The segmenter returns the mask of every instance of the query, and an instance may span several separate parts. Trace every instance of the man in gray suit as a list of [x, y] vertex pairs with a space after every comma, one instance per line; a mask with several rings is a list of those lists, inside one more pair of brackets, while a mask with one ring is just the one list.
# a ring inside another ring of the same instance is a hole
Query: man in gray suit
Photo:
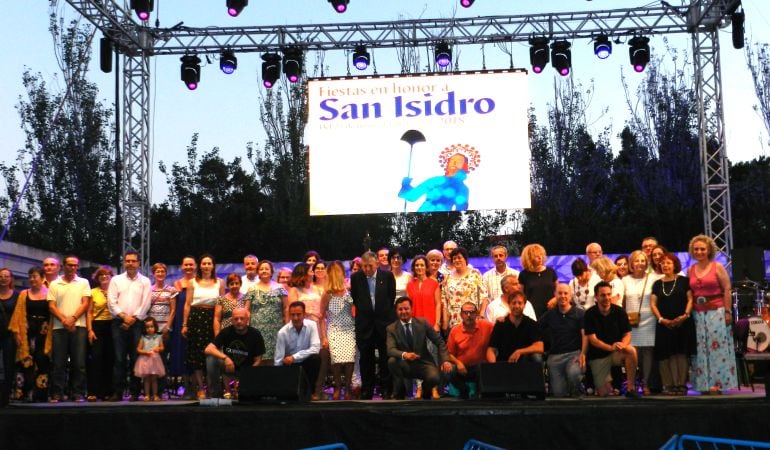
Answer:
[[427, 341], [431, 340], [438, 350], [438, 356], [441, 363], [441, 371], [448, 375], [451, 371], [451, 366], [446, 346], [442, 338], [425, 319], [412, 317], [412, 300], [408, 297], [401, 297], [396, 300], [396, 312], [399, 319], [386, 327], [386, 343], [388, 359], [388, 365], [394, 384], [394, 399], [404, 399], [406, 392], [405, 380], [411, 378], [419, 378], [423, 380], [423, 399], [430, 399], [432, 388], [441, 383], [441, 375], [427, 346]]

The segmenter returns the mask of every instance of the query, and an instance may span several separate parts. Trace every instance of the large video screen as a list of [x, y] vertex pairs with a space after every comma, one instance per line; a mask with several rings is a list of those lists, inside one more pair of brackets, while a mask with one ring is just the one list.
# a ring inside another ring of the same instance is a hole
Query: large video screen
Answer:
[[530, 208], [530, 158], [527, 114], [528, 102], [526, 74], [523, 70], [469, 73], [390, 76], [362, 78], [312, 79], [308, 82], [308, 121], [304, 136], [309, 148], [310, 215], [322, 215]]

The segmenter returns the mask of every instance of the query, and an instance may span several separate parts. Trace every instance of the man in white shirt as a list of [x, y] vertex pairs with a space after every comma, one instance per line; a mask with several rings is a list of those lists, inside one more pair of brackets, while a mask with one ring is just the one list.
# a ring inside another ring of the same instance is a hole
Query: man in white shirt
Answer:
[[602, 248], [600, 244], [596, 242], [591, 242], [586, 247], [586, 256], [588, 259], [588, 266], [590, 267], [592, 262], [599, 257], [603, 256], [603, 252]]
[[137, 355], [136, 352], [137, 344], [143, 332], [143, 321], [151, 305], [151, 293], [152, 289], [150, 280], [139, 272], [139, 257], [137, 251], [129, 250], [123, 256], [125, 272], [112, 278], [108, 288], [108, 307], [113, 318], [111, 329], [115, 356], [113, 372], [113, 382], [115, 386], [115, 393], [107, 399], [111, 401], [121, 401], [126, 385], [126, 365], [128, 361], [131, 373], [130, 378], [130, 401], [136, 401], [140, 390], [140, 380], [132, 374]]
[[508, 254], [506, 246], [496, 245], [490, 251], [490, 256], [493, 261], [494, 267], [483, 274], [482, 280], [487, 290], [490, 303], [499, 298], [502, 292], [501, 285], [502, 278], [508, 275], [514, 275], [518, 276], [519, 271], [511, 268], [507, 265], [507, 258]]
[[459, 246], [454, 240], [449, 240], [443, 243], [442, 252], [444, 257], [444, 261], [440, 267], [439, 272], [445, 277], [449, 275], [452, 271], [451, 258], [451, 252]]
[[53, 321], [52, 341], [53, 345], [52, 355], [53, 359], [51, 393], [50, 402], [55, 403], [61, 400], [65, 387], [65, 369], [68, 358], [71, 364], [71, 379], [72, 399], [77, 402], [85, 401], [86, 377], [86, 357], [87, 335], [86, 313], [90, 302], [91, 291], [88, 281], [77, 276], [77, 271], [79, 267], [79, 259], [72, 255], [64, 257], [64, 271], [63, 275], [50, 283], [47, 298], [49, 308]]
[[[518, 279], [518, 275], [507, 275], [502, 278], [500, 285], [501, 294], [493, 301], [488, 305], [485, 312], [485, 316], [487, 320], [493, 323], [506, 317], [510, 314], [509, 301], [509, 295], [515, 292], [522, 292], [522, 287]], [[524, 315], [536, 321], [536, 313], [530, 301], [526, 301], [523, 312]]]
[[240, 293], [245, 294], [256, 284], [259, 282], [258, 273], [258, 265], [259, 261], [256, 255], [251, 254], [244, 257], [243, 262], [244, 275], [241, 276], [241, 284]]
[[[278, 331], [274, 359], [276, 366], [298, 364], [302, 366], [307, 376], [309, 386], [314, 386], [319, 373], [320, 365], [320, 339], [316, 321], [305, 319], [305, 304], [299, 300], [289, 304], [289, 316], [291, 320]], [[311, 399], [318, 400], [318, 396], [314, 393]]]

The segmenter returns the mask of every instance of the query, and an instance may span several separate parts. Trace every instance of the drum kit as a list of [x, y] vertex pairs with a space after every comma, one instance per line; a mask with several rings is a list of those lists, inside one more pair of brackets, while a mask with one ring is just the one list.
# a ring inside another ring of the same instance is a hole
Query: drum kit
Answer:
[[735, 326], [736, 346], [744, 347], [747, 352], [767, 352], [770, 347], [770, 284], [766, 281], [760, 283], [745, 279], [734, 283], [732, 292], [733, 300], [733, 313]]

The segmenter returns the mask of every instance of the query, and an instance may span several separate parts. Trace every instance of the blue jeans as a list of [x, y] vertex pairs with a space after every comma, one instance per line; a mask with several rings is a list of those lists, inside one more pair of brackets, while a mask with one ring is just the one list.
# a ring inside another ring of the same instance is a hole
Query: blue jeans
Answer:
[[130, 379], [129, 391], [131, 396], [138, 396], [141, 388], [141, 380], [133, 375], [133, 370], [136, 360], [137, 354], [136, 350], [141, 335], [143, 324], [142, 320], [136, 320], [132, 326], [125, 330], [121, 328], [122, 319], [113, 319], [111, 328], [115, 356], [113, 374], [113, 383], [115, 387], [115, 394], [122, 397], [126, 387], [127, 370], [128, 370]]
[[76, 327], [76, 331], [71, 333], [65, 329], [57, 329], [53, 330], [52, 340], [53, 348], [53, 363], [51, 393], [53, 395], [61, 396], [64, 392], [65, 388], [65, 370], [68, 357], [69, 357], [71, 366], [71, 373], [70, 382], [73, 395], [79, 395], [84, 396], [86, 389], [86, 368], [87, 330], [83, 327]]
[[550, 392], [553, 396], [560, 397], [568, 396], [570, 393], [570, 389], [575, 390], [579, 388], [583, 374], [578, 359], [581, 351], [577, 351], [559, 354], [550, 354], [547, 359]]

